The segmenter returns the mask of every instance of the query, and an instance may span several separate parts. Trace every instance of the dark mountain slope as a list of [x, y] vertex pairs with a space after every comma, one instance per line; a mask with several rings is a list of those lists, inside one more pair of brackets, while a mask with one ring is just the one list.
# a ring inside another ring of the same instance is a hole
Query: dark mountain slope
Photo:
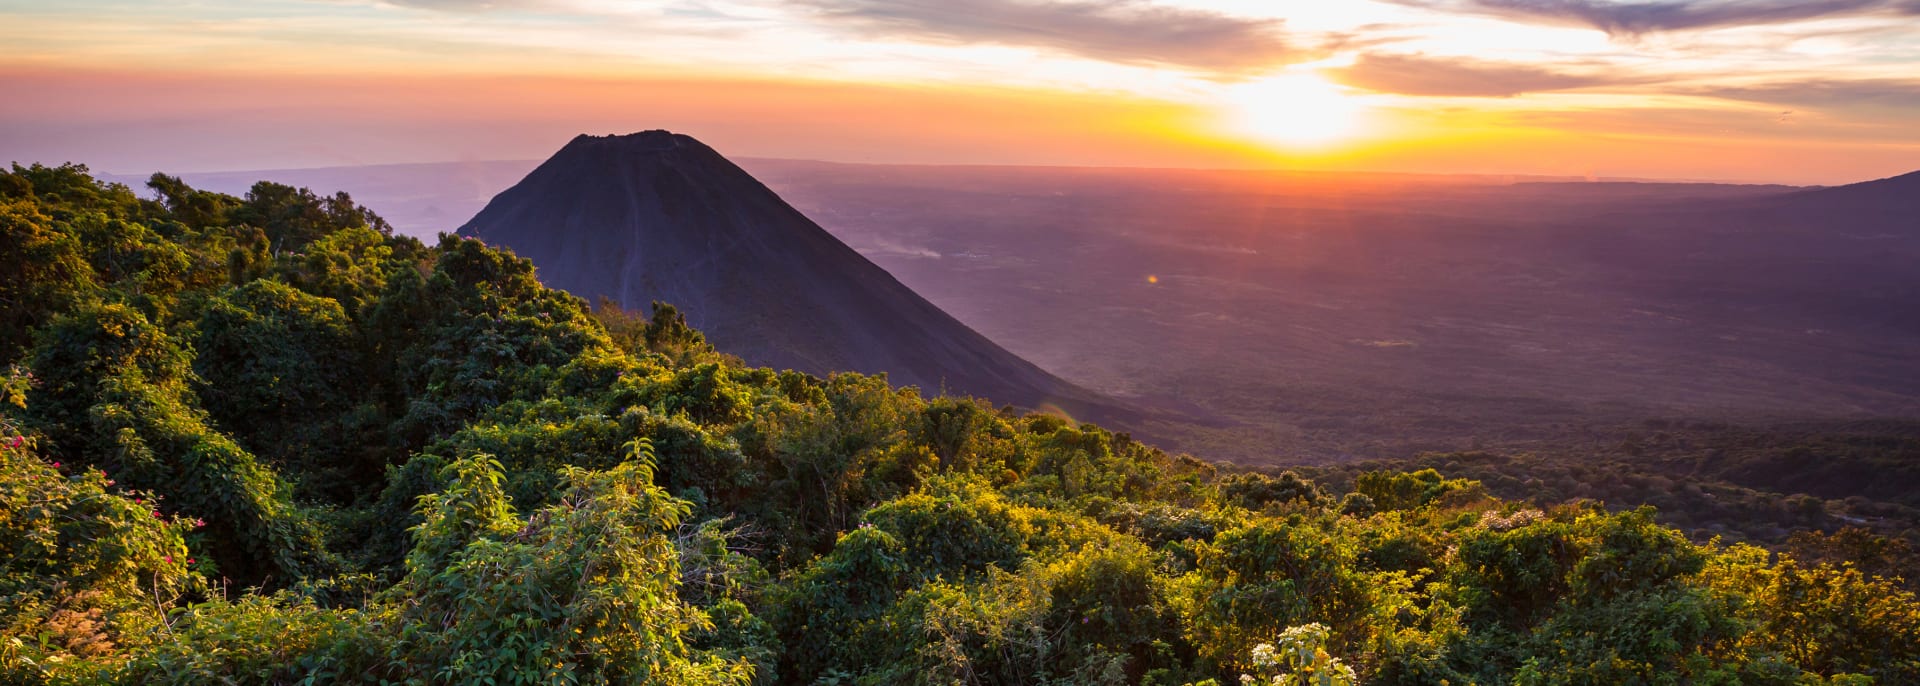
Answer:
[[893, 383], [978, 396], [1031, 408], [1054, 405], [1075, 417], [1124, 426], [1140, 416], [1136, 412], [1058, 378], [1016, 356], [952, 318], [812, 222], [739, 167], [691, 137], [659, 130], [620, 136], [579, 136], [518, 184], [498, 195], [457, 233], [506, 246], [534, 262], [544, 283], [589, 298], [605, 295], [633, 308], [658, 300], [681, 306], [717, 346], [754, 364], [822, 373], [841, 370], [887, 373]]
[[1920, 235], [1920, 170], [1899, 176], [1836, 187], [1818, 189], [1789, 194], [1777, 199], [1781, 211], [1796, 220], [1824, 220], [1858, 229], [1865, 228], [1897, 232], [1910, 235]]

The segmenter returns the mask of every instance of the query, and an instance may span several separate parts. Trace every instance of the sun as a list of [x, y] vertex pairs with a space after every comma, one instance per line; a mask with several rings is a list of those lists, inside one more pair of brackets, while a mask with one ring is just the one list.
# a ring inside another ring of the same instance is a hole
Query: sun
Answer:
[[1312, 73], [1291, 73], [1228, 86], [1224, 103], [1230, 126], [1242, 133], [1265, 142], [1296, 148], [1324, 147], [1346, 140], [1358, 132], [1366, 108], [1341, 88]]

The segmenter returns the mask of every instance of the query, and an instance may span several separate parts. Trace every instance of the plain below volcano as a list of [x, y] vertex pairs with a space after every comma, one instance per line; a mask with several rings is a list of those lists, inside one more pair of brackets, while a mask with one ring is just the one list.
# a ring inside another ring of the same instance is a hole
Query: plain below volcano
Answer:
[[814, 223], [725, 157], [691, 137], [662, 130], [615, 136], [579, 136], [516, 185], [498, 195], [457, 233], [507, 247], [534, 262], [544, 283], [590, 299], [605, 295], [631, 308], [657, 300], [675, 304], [719, 348], [753, 364], [824, 374], [836, 371], [885, 372], [891, 382], [1029, 408], [1055, 407], [1071, 416], [1123, 428], [1137, 428], [1145, 413], [1060, 379], [1013, 354], [954, 319]]

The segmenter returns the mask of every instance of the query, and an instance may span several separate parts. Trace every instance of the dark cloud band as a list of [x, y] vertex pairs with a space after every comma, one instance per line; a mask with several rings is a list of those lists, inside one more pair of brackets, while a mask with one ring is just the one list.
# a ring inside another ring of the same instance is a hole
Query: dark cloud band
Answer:
[[1696, 91], [1695, 94], [1738, 100], [1790, 106], [1856, 111], [1874, 109], [1907, 112], [1920, 111], [1920, 79], [1857, 79], [1853, 80], [1805, 80], [1739, 87], [1725, 87]]
[[1524, 93], [1574, 89], [1634, 82], [1624, 77], [1568, 73], [1540, 67], [1456, 58], [1430, 57], [1423, 55], [1366, 54], [1350, 67], [1329, 71], [1330, 75], [1346, 85], [1378, 92], [1422, 96], [1507, 97]]
[[1616, 2], [1605, 0], [1387, 0], [1396, 4], [1537, 23], [1593, 27], [1615, 36], [1634, 36], [1648, 33], [1787, 23], [1832, 17], [1880, 14], [1920, 16], [1920, 0], [1661, 0], [1638, 2]]
[[481, 11], [518, 8], [536, 4], [528, 0], [384, 0], [389, 4], [393, 5], [437, 10], [460, 11]]
[[1139, 0], [1071, 1], [1031, 0], [801, 0], [823, 19], [863, 33], [912, 40], [999, 44], [1047, 49], [1105, 61], [1160, 64], [1214, 71], [1252, 70], [1305, 59], [1308, 52], [1288, 44], [1278, 20], [1244, 18], [1209, 12], [1156, 6]]

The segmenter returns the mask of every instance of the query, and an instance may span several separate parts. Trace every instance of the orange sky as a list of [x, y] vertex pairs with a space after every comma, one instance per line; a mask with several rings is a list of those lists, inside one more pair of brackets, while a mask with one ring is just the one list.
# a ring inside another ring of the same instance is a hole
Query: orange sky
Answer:
[[1826, 16], [1747, 15], [1735, 10], [1779, 3], [1671, 0], [1665, 13], [1607, 13], [1606, 0], [1537, 5], [1589, 5], [1577, 18], [1496, 10], [1529, 3], [1419, 0], [1289, 3], [1003, 0], [805, 0], [799, 3], [580, 0], [153, 2], [80, 0], [52, 9], [0, 2], [0, 160], [87, 163], [105, 172], [144, 173], [544, 157], [573, 135], [667, 128], [695, 135], [730, 155], [884, 162], [1345, 169], [1844, 183], [1920, 169], [1919, 31], [1897, 5]]

